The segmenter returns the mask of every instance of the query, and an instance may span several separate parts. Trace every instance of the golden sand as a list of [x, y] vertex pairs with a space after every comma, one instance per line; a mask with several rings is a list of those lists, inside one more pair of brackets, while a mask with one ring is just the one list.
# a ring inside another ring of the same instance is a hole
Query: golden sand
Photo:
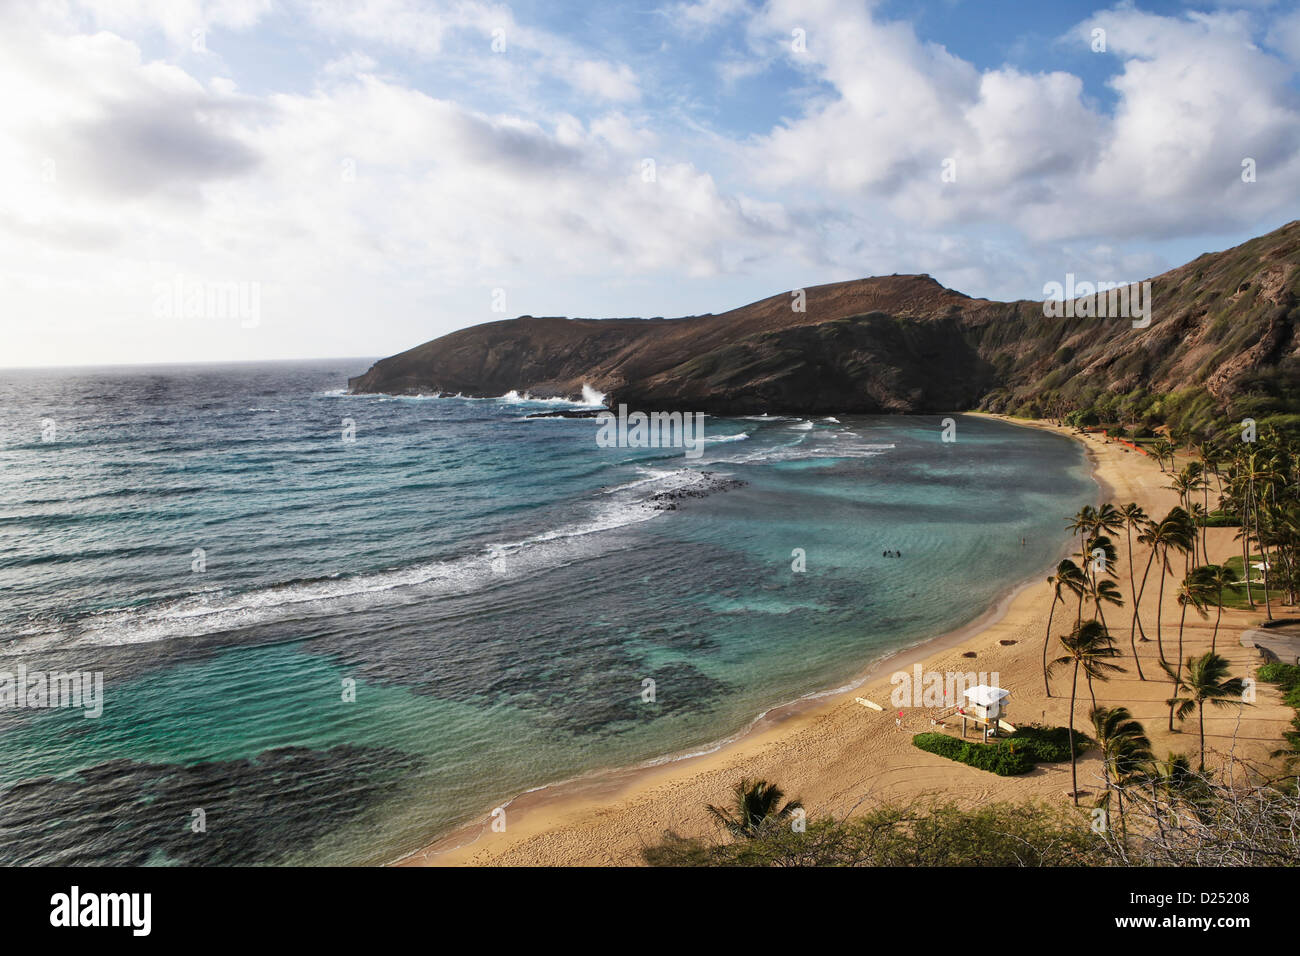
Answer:
[[[612, 772], [522, 795], [509, 804], [504, 833], [480, 823], [451, 835], [402, 862], [407, 865], [624, 865], [641, 863], [641, 847], [659, 842], [666, 829], [688, 836], [712, 831], [703, 805], [728, 802], [731, 787], [743, 776], [766, 778], [801, 800], [811, 817], [848, 815], [858, 808], [932, 793], [968, 806], [985, 800], [1070, 802], [1070, 764], [1046, 764], [1021, 777], [1000, 777], [917, 749], [910, 744], [913, 734], [931, 729], [931, 709], [906, 709], [900, 729], [890, 705], [890, 675], [920, 662], [926, 670], [998, 673], [1000, 686], [1011, 691], [1010, 718], [1013, 723], [1067, 724], [1070, 674], [1065, 670], [1053, 680], [1053, 698], [1045, 697], [1041, 667], [1042, 646], [1051, 598], [1044, 576], [1026, 583], [971, 625], [878, 664], [863, 685], [841, 694], [803, 701], [768, 716], [741, 738], [707, 754], [648, 767]], [[1138, 681], [1129, 646], [1130, 598], [1125, 534], [1115, 535], [1121, 562], [1116, 582], [1124, 594], [1125, 608], [1106, 608], [1127, 672], [1096, 686], [1098, 704], [1126, 706], [1145, 727], [1159, 757], [1171, 751], [1197, 754], [1199, 745], [1194, 718], [1175, 734], [1167, 731], [1170, 684], [1158, 667], [1155, 637], [1155, 567], [1143, 601], [1143, 623], [1151, 642], [1137, 644], [1147, 681]], [[1156, 462], [1100, 435], [1081, 436], [1044, 422], [1014, 422], [1072, 436], [1085, 443], [1104, 500], [1120, 505], [1133, 501], [1158, 518], [1179, 502]], [[1206, 749], [1263, 763], [1293, 716], [1272, 685], [1260, 684], [1253, 707], [1205, 710]], [[1216, 645], [1236, 676], [1250, 676], [1259, 662], [1256, 650], [1240, 646], [1239, 634], [1263, 620], [1262, 611], [1224, 611]], [[1214, 609], [1205, 621], [1189, 611], [1184, 632], [1184, 657], [1208, 651], [1214, 622]], [[1167, 659], [1175, 659], [1179, 612], [1173, 575], [1165, 583], [1163, 630]], [[1208, 551], [1215, 562], [1241, 552], [1232, 528], [1208, 529]], [[1096, 792], [1102, 774], [1094, 749], [1078, 763], [1079, 789]], [[1090, 699], [1081, 679], [1075, 726], [1085, 730]], [[1068, 631], [1074, 604], [1058, 605], [1052, 634]], [[1139, 578], [1148, 554], [1135, 540], [1135, 563]], [[859, 705], [857, 696], [885, 705], [881, 712]]]

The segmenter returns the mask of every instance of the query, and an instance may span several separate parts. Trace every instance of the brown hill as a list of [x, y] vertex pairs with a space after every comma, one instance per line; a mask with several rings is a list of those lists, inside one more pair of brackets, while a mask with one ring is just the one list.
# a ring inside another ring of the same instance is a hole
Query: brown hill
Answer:
[[1224, 252], [1208, 254], [1151, 280], [1153, 309], [1149, 328], [1134, 328], [1127, 318], [1049, 318], [1041, 302], [973, 299], [923, 276], [878, 277], [807, 288], [801, 312], [792, 293], [779, 294], [722, 314], [670, 319], [580, 319], [523, 317], [463, 329], [379, 362], [349, 384], [353, 392], [436, 393], [493, 396], [515, 389], [539, 396], [577, 397], [585, 383], [607, 394], [608, 401], [643, 410], [676, 409], [728, 413], [938, 412], [977, 408], [1041, 415], [1088, 407], [1116, 420], [1204, 419], [1228, 410], [1266, 416], [1300, 412], [1300, 221]]

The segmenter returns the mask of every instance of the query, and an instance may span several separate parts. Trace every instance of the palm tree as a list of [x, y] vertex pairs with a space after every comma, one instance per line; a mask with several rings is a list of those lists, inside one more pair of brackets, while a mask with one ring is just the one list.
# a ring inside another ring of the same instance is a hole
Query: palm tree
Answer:
[[1184, 468], [1183, 471], [1174, 475], [1170, 484], [1165, 487], [1178, 493], [1180, 506], [1186, 508], [1187, 506], [1189, 492], [1193, 479], [1190, 473], [1190, 465]]
[[1157, 440], [1152, 444], [1151, 451], [1155, 456], [1162, 472], [1166, 471], [1164, 462], [1167, 457], [1172, 462], [1174, 454], [1174, 448], [1168, 440], [1162, 438]]
[[1075, 556], [1080, 559], [1081, 566], [1086, 569], [1091, 579], [1096, 579], [1098, 556], [1096, 552], [1101, 551], [1100, 559], [1105, 573], [1111, 576], [1115, 576], [1114, 568], [1117, 562], [1117, 550], [1109, 537], [1103, 534], [1089, 534], [1084, 541], [1082, 548]]
[[1084, 670], [1093, 700], [1093, 708], [1096, 709], [1095, 695], [1092, 691], [1092, 680], [1109, 680], [1109, 673], [1123, 672], [1123, 668], [1110, 662], [1121, 654], [1113, 645], [1113, 639], [1103, 625], [1095, 620], [1081, 623], [1069, 634], [1060, 636], [1061, 643], [1067, 653], [1049, 665], [1049, 671], [1061, 666], [1072, 665], [1072, 685], [1069, 728], [1069, 741], [1071, 753], [1072, 787], [1074, 803], [1078, 806], [1077, 767], [1077, 757], [1074, 744], [1074, 719], [1077, 696], [1077, 679], [1080, 669]]
[[802, 809], [802, 804], [797, 800], [780, 805], [785, 793], [776, 785], [763, 780], [752, 781], [743, 777], [733, 788], [733, 804], [731, 809], [724, 809], [711, 804], [705, 806], [712, 818], [736, 837], [753, 838], [772, 822], [788, 818], [797, 810]]
[[1164, 820], [1158, 795], [1164, 793], [1166, 805], [1174, 812], [1174, 826], [1180, 826], [1177, 822], [1177, 809], [1180, 804], [1189, 807], [1196, 815], [1201, 812], [1209, 795], [1209, 789], [1204, 777], [1192, 769], [1189, 759], [1185, 754], [1169, 753], [1163, 761], [1153, 764], [1151, 773], [1148, 779], [1151, 787], [1152, 805], [1155, 821], [1163, 836]]
[[1090, 714], [1095, 735], [1101, 750], [1107, 791], [1097, 802], [1098, 806], [1108, 808], [1113, 780], [1117, 799], [1117, 809], [1122, 839], [1126, 837], [1123, 815], [1124, 788], [1147, 777], [1147, 768], [1154, 759], [1150, 741], [1140, 723], [1123, 707], [1108, 708], [1096, 706]]
[[1130, 582], [1131, 597], [1134, 605], [1134, 612], [1130, 637], [1132, 650], [1140, 680], [1146, 680], [1141, 669], [1136, 647], [1136, 634], [1141, 625], [1137, 605], [1138, 599], [1135, 580], [1133, 563], [1132, 533], [1134, 528], [1145, 527], [1148, 519], [1144, 510], [1135, 502], [1123, 506], [1120, 513], [1124, 521], [1127, 539], [1127, 560]]
[[1219, 708], [1231, 706], [1234, 702], [1240, 706], [1245, 706], [1242, 698], [1244, 683], [1241, 679], [1228, 676], [1229, 661], [1213, 652], [1208, 652], [1199, 658], [1189, 657], [1186, 662], [1187, 670], [1185, 677], [1178, 677], [1172, 668], [1165, 665], [1166, 671], [1175, 680], [1177, 696], [1171, 701], [1171, 713], [1181, 721], [1195, 708], [1198, 712], [1200, 743], [1200, 767], [1204, 768], [1205, 743], [1204, 722], [1204, 706], [1207, 701]]
[[1117, 533], [1124, 523], [1123, 515], [1113, 504], [1106, 502], [1099, 506], [1093, 514], [1093, 524], [1089, 530], [1092, 536], [1096, 536], [1104, 533]]
[[1149, 525], [1146, 531], [1139, 536], [1139, 541], [1149, 546], [1151, 552], [1139, 594], [1139, 601], [1144, 591], [1147, 577], [1154, 559], [1159, 555], [1161, 567], [1160, 585], [1157, 603], [1157, 640], [1159, 656], [1162, 666], [1166, 663], [1162, 640], [1162, 613], [1164, 582], [1171, 569], [1169, 561], [1169, 550], [1175, 549], [1185, 552], [1190, 551], [1192, 538], [1194, 534], [1187, 511], [1175, 506], [1160, 522]]
[[1062, 596], [1062, 589], [1081, 595], [1086, 577], [1074, 562], [1067, 558], [1058, 563], [1055, 573], [1047, 578], [1046, 582], [1053, 590], [1053, 599], [1048, 619], [1042, 655], [1046, 696], [1051, 699], [1047, 657], [1055, 605], [1058, 602], [1064, 603]]
[[1099, 617], [1102, 624], [1106, 626], [1104, 615], [1101, 605], [1106, 602], [1116, 606], [1123, 606], [1122, 592], [1114, 582], [1107, 580], [1087, 582], [1087, 596], [1094, 606], [1094, 620]]
[[1073, 533], [1082, 536], [1090, 530], [1093, 524], [1095, 512], [1095, 508], [1090, 505], [1084, 505], [1067, 524], [1067, 529]]
[[1217, 609], [1216, 620], [1212, 637], [1212, 652], [1217, 651], [1217, 636], [1223, 608], [1223, 594], [1225, 587], [1232, 587], [1239, 578], [1233, 569], [1224, 563], [1220, 565], [1209, 565], [1204, 567], [1206, 582], [1215, 589], [1216, 595], [1213, 603]]
[[[1174, 476], [1171, 485], [1165, 486], [1178, 492], [1181, 506], [1195, 518], [1198, 516], [1198, 510], [1202, 515], [1207, 512], [1199, 504], [1192, 501], [1192, 494], [1209, 486], [1204, 476], [1204, 467], [1200, 461], [1191, 461], [1186, 464], [1181, 472]], [[1193, 558], [1195, 558], [1196, 535], [1193, 539]], [[1200, 543], [1203, 551], [1203, 539]]]
[[1243, 454], [1236, 475], [1242, 491], [1243, 513], [1242, 532], [1245, 551], [1243, 566], [1247, 580], [1247, 594], [1253, 608], [1253, 601], [1250, 597], [1249, 586], [1250, 571], [1248, 555], [1250, 538], [1252, 531], [1250, 518], [1253, 514], [1253, 534], [1260, 547], [1262, 567], [1263, 600], [1268, 620], [1272, 620], [1271, 605], [1269, 593], [1269, 566], [1268, 553], [1261, 533], [1259, 495], [1256, 485], [1262, 485], [1267, 495], [1278, 478], [1276, 460], [1271, 458], [1265, 459], [1264, 451], [1252, 450]]
[[[1202, 566], [1190, 570], [1178, 587], [1177, 601], [1181, 609], [1178, 636], [1178, 651], [1176, 657], [1176, 670], [1174, 694], [1177, 695], [1177, 682], [1180, 678], [1183, 656], [1183, 641], [1186, 613], [1190, 605], [1202, 619], [1209, 617], [1204, 607], [1214, 596], [1214, 586], [1209, 582], [1206, 572], [1209, 568]], [[1171, 702], [1169, 728], [1173, 732], [1173, 706]]]
[[[1193, 523], [1195, 534], [1195, 529], [1199, 528], [1199, 541], [1194, 536], [1194, 545], [1199, 545], [1201, 563], [1205, 564], [1209, 563], [1206, 541], [1206, 535], [1208, 523], [1208, 513], [1204, 506], [1199, 501], [1189, 502], [1188, 511]], [[1192, 563], [1197, 562], [1196, 547], [1193, 547]]]

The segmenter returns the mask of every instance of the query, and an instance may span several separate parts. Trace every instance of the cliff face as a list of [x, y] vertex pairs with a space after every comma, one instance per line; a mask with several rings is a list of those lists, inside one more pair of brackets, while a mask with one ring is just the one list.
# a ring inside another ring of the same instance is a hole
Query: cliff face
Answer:
[[1193, 390], [1205, 404], [1224, 407], [1244, 397], [1262, 400], [1274, 411], [1300, 411], [1300, 221], [1222, 253], [1208, 254], [1151, 280], [1153, 306], [1149, 328], [1134, 329], [1129, 318], [1048, 318], [1041, 302], [997, 302], [966, 297], [924, 276], [879, 277], [808, 288], [801, 312], [788, 292], [725, 313], [666, 320], [521, 318], [466, 328], [379, 362], [348, 384], [353, 392], [500, 395], [514, 388], [538, 396], [578, 397], [584, 383], [606, 393], [608, 401], [643, 410], [688, 410], [727, 414], [771, 412], [937, 412], [975, 408], [1046, 413], [1063, 404], [1075, 407]]

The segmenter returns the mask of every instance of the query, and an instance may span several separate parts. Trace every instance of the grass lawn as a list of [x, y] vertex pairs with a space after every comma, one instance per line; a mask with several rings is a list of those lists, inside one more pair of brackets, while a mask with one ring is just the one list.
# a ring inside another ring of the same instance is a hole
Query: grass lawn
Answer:
[[[1224, 607], [1238, 609], [1250, 609], [1243, 583], [1235, 587], [1224, 591]], [[1259, 570], [1252, 568], [1252, 578], [1251, 593], [1257, 605], [1262, 607], [1263, 599], [1263, 588], [1260, 582], [1262, 575]], [[1237, 574], [1244, 581], [1242, 556], [1238, 555], [1231, 558], [1226, 562]], [[1284, 590], [1271, 586], [1269, 592], [1271, 598], [1277, 601], [1285, 599], [1286, 594]], [[1252, 565], [1262, 561], [1262, 556], [1253, 553], [1249, 558]]]

